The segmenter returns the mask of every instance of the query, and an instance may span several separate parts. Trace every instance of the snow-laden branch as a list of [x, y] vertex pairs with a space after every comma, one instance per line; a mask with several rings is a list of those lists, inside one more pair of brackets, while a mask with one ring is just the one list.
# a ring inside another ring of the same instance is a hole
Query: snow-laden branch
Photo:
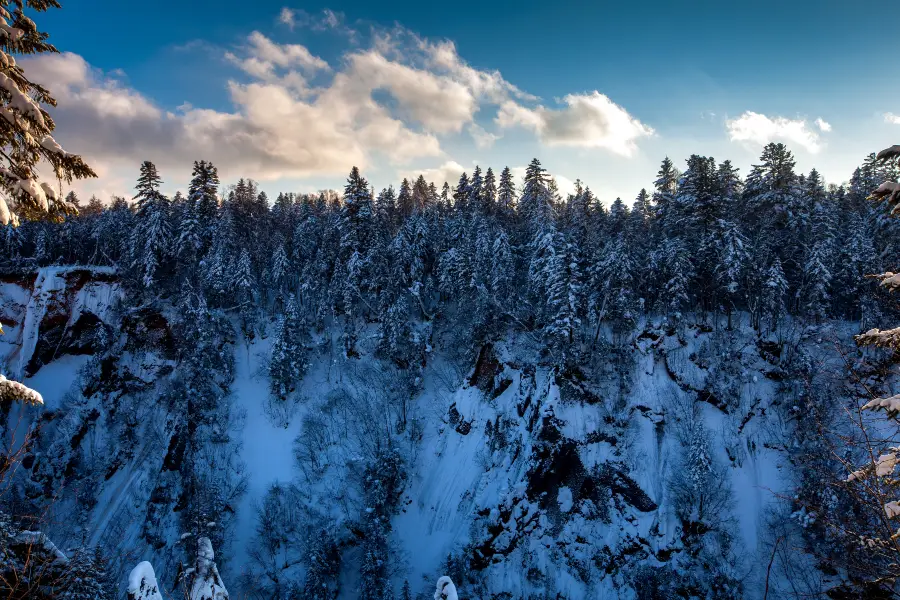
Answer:
[[26, 404], [35, 405], [43, 405], [43, 399], [40, 393], [18, 382], [8, 379], [4, 376], [0, 374], [0, 402], [9, 402], [20, 401]]
[[889, 349], [900, 350], [900, 328], [895, 328], [888, 330], [882, 330], [874, 328], [854, 337], [859, 345], [870, 345]]
[[900, 413], [900, 394], [885, 398], [877, 398], [868, 402], [863, 406], [863, 410], [876, 410], [883, 409], [891, 416]]

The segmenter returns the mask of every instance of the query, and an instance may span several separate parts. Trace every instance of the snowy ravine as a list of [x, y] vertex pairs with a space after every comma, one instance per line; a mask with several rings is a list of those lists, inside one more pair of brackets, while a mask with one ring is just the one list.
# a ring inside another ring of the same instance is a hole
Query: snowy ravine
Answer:
[[[772, 543], [765, 519], [794, 488], [784, 449], [789, 442], [784, 394], [778, 390], [783, 353], [747, 327], [663, 329], [644, 323], [615, 357], [601, 349], [592, 365], [561, 373], [542, 366], [528, 336], [512, 336], [484, 346], [468, 365], [454, 367], [436, 342], [410, 413], [423, 425], [417, 435], [397, 434], [410, 473], [392, 527], [396, 590], [408, 579], [414, 593], [430, 591], [450, 556], [467, 556], [474, 569], [469, 583], [452, 574], [463, 598], [475, 593], [517, 598], [552, 590], [567, 598], [628, 598], [640, 565], [680, 567], [687, 553], [682, 506], [676, 500], [678, 474], [709, 487], [714, 473], [722, 473], [722, 495], [714, 497], [732, 577], [743, 582], [745, 597], [758, 597]], [[111, 556], [121, 582], [139, 560], [151, 560], [162, 587], [171, 590], [183, 536], [174, 516], [181, 484], [171, 463], [174, 436], [164, 404], [156, 401], [180, 366], [166, 349], [171, 326], [163, 313], [143, 314], [139, 320], [116, 305], [121, 292], [111, 270], [45, 267], [36, 276], [0, 284], [0, 316], [7, 333], [0, 346], [6, 371], [42, 392], [47, 406], [29, 411], [22, 421], [42, 422], [40, 453], [23, 464], [22, 483], [29, 497], [52, 507], [51, 515], [80, 515], [76, 518], [54, 519], [47, 532], [62, 545], [98, 544]], [[322, 466], [313, 477], [299, 470], [293, 444], [313, 415], [331, 415], [335, 394], [366, 380], [376, 386], [382, 365], [367, 352], [350, 360], [335, 352], [329, 338], [318, 338], [317, 352], [286, 427], [275, 423], [266, 408], [270, 391], [265, 368], [272, 341], [263, 331], [249, 342], [235, 327], [233, 380], [228, 391], [241, 428], [237, 445], [246, 475], [246, 491], [238, 498], [219, 569], [230, 589], [237, 590], [242, 573], [253, 567], [248, 550], [257, 532], [257, 510], [271, 484], [297, 485], [310, 508], [328, 516], [344, 537], [341, 598], [357, 598], [357, 548], [351, 531], [359, 504], [358, 493], [348, 491], [361, 456], [352, 426], [341, 425], [344, 437], [327, 443]], [[780, 346], [820, 353], [827, 360], [827, 344], [799, 338]], [[6, 435], [23, 431], [17, 411], [8, 415]], [[89, 369], [99, 369], [103, 386], [86, 389]], [[117, 354], [93, 364], [90, 357], [111, 346]], [[125, 410], [135, 410], [135, 419], [119, 427]], [[119, 457], [106, 452], [109, 447], [124, 448]], [[157, 544], [148, 543], [150, 519]], [[150, 502], [166, 510], [147, 512]], [[135, 341], [153, 339], [156, 346]]]

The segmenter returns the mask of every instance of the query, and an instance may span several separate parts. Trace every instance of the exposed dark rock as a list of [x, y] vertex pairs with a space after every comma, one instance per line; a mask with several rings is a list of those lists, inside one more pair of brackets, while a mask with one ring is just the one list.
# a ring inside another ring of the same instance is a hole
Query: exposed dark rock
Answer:
[[164, 355], [173, 356], [175, 351], [175, 342], [167, 320], [160, 312], [149, 308], [144, 308], [135, 312], [125, 315], [122, 320], [121, 328], [123, 332], [129, 335], [129, 346], [162, 351]]
[[772, 341], [758, 340], [756, 343], [759, 354], [762, 359], [771, 364], [774, 365], [778, 364], [782, 350], [781, 344]]
[[503, 372], [503, 366], [499, 361], [491, 344], [485, 344], [481, 349], [478, 356], [473, 373], [469, 381], [469, 385], [476, 387], [488, 395], [492, 395], [496, 389], [495, 384], [496, 378]]

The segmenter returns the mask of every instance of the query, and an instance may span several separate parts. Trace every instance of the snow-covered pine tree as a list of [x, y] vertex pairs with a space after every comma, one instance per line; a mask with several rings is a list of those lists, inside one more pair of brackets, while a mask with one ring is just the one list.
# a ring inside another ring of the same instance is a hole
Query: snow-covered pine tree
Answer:
[[290, 295], [286, 301], [284, 314], [280, 322], [273, 344], [269, 367], [271, 394], [281, 400], [285, 400], [295, 389], [305, 375], [309, 366], [308, 332], [306, 324], [300, 315], [294, 296]]
[[246, 304], [250, 303], [254, 299], [255, 282], [250, 255], [246, 247], [243, 247], [232, 275], [231, 287], [235, 292], [239, 302]]
[[497, 190], [497, 198], [496, 213], [499, 220], [508, 231], [512, 226], [514, 215], [514, 209], [516, 194], [516, 188], [512, 173], [509, 167], [504, 167], [501, 173]]
[[424, 176], [420, 174], [413, 185], [412, 190], [412, 214], [423, 214], [429, 202], [429, 196], [428, 185], [424, 178]]
[[490, 166], [485, 172], [483, 184], [481, 190], [479, 206], [483, 213], [488, 216], [494, 214], [497, 197], [497, 184], [495, 174]]
[[657, 235], [663, 235], [668, 236], [674, 233], [675, 217], [672, 213], [675, 195], [677, 190], [678, 173], [669, 157], [665, 157], [662, 163], [654, 184], [653, 202], [654, 206], [654, 219]]
[[400, 596], [400, 600], [413, 600], [413, 597], [411, 591], [410, 585], [408, 579], [405, 579], [401, 590]]
[[552, 238], [552, 254], [547, 264], [547, 270], [544, 274], [547, 284], [544, 333], [548, 340], [550, 347], [556, 351], [559, 360], [564, 362], [573, 355], [572, 346], [575, 339], [576, 328], [580, 325], [579, 311], [581, 292], [579, 267], [573, 246], [561, 232], [556, 231]]
[[375, 207], [376, 220], [381, 234], [387, 236], [393, 236], [399, 224], [399, 216], [395, 194], [393, 186], [389, 186], [381, 191], [376, 200]]
[[105, 560], [99, 549], [95, 548], [81, 548], [76, 551], [70, 560], [67, 576], [67, 582], [60, 594], [59, 600], [115, 600], [115, 589], [110, 589], [110, 579]]
[[191, 276], [195, 270], [200, 257], [199, 253], [203, 246], [203, 238], [196, 197], [190, 195], [181, 205], [177, 228], [175, 233], [176, 245], [175, 251], [178, 270], [183, 279]]
[[527, 238], [533, 242], [541, 237], [546, 228], [553, 220], [553, 214], [552, 199], [549, 188], [550, 178], [538, 159], [534, 158], [526, 168], [523, 191], [518, 204], [518, 210], [526, 228]]
[[277, 296], [282, 293], [286, 287], [288, 275], [290, 268], [285, 240], [279, 235], [275, 236], [273, 243], [274, 248], [269, 269], [269, 282], [272, 287]]
[[104, 206], [100, 199], [95, 195], [91, 195], [86, 206], [78, 212], [85, 217], [93, 217], [98, 216], [104, 211]]
[[363, 515], [363, 525], [364, 537], [361, 544], [362, 562], [360, 569], [359, 597], [368, 600], [386, 600], [394, 598], [391, 580], [391, 551], [390, 546], [391, 516], [397, 509], [406, 480], [407, 475], [402, 458], [395, 449], [389, 447], [376, 451], [363, 476], [363, 492], [365, 504]]
[[[0, 145], [4, 162], [0, 168], [0, 225], [18, 224], [20, 217], [26, 219], [59, 219], [62, 215], [77, 212], [77, 208], [66, 202], [52, 185], [38, 180], [36, 169], [41, 162], [48, 164], [57, 179], [69, 183], [74, 179], [96, 177], [95, 173], [78, 155], [65, 151], [52, 136], [56, 124], [42, 105], [56, 106], [56, 101], [48, 89], [31, 81], [24, 67], [18, 64], [13, 55], [30, 55], [59, 52], [47, 41], [48, 35], [38, 30], [34, 22], [24, 11], [26, 4], [23, 0], [0, 0], [0, 120]], [[59, 8], [59, 4], [52, 0], [28, 0], [27, 7], [36, 12], [44, 12], [51, 8]]]
[[331, 531], [323, 529], [311, 537], [309, 547], [304, 554], [304, 560], [306, 568], [306, 577], [304, 583], [304, 600], [334, 600], [338, 597], [341, 560], [341, 553]]
[[735, 222], [725, 219], [718, 219], [714, 226], [715, 236], [715, 253], [716, 259], [713, 272], [716, 286], [716, 295], [724, 302], [728, 318], [728, 326], [730, 330], [733, 309], [737, 305], [739, 290], [749, 258], [746, 239]]
[[784, 144], [773, 142], [764, 147], [759, 164], [754, 165], [747, 177], [742, 195], [742, 229], [749, 238], [750, 244], [760, 254], [774, 253], [781, 261], [785, 277], [792, 289], [798, 285], [800, 277], [798, 267], [802, 265], [803, 242], [789, 226], [800, 221], [791, 214], [796, 214], [802, 205], [802, 192], [798, 185], [798, 178], [794, 171], [795, 161], [793, 155]]
[[851, 320], [858, 319], [863, 320], [863, 327], [867, 326], [869, 314], [864, 308], [871, 306], [873, 296], [871, 287], [864, 278], [873, 265], [877, 264], [875, 248], [873, 242], [873, 230], [872, 221], [866, 213], [853, 213], [849, 214], [842, 228], [846, 242], [839, 244], [833, 284], [836, 311]]
[[188, 198], [194, 202], [204, 249], [209, 247], [219, 208], [218, 193], [219, 180], [216, 167], [211, 163], [204, 161], [195, 162], [193, 167], [192, 178], [189, 185]]
[[493, 243], [490, 282], [490, 290], [496, 303], [500, 304], [503, 310], [508, 311], [514, 306], [514, 289], [515, 265], [512, 251], [507, 234], [504, 230], [500, 228]]
[[137, 225], [133, 231], [132, 240], [132, 255], [133, 267], [138, 278], [144, 287], [150, 289], [159, 281], [161, 272], [166, 272], [172, 239], [169, 200], [159, 190], [162, 181], [154, 164], [149, 161], [143, 161], [136, 187], [137, 193], [134, 198], [137, 202]]
[[805, 289], [805, 313], [818, 324], [825, 318], [830, 302], [830, 296], [829, 291], [832, 275], [827, 265], [829, 257], [824, 247], [825, 242], [815, 241], [810, 249], [804, 265], [803, 273], [806, 284]]
[[483, 194], [483, 186], [484, 182], [481, 167], [476, 165], [469, 183], [467, 191], [466, 205], [469, 211], [473, 213], [484, 213], [486, 208], [482, 206]]
[[470, 183], [467, 173], [463, 172], [460, 177], [456, 186], [453, 191], [453, 213], [458, 216], [467, 214], [468, 212], [469, 193]]
[[661, 271], [665, 279], [665, 284], [660, 297], [664, 312], [668, 315], [680, 319], [681, 313], [691, 307], [691, 288], [690, 284], [694, 276], [693, 266], [690, 260], [689, 254], [680, 238], [668, 237], [665, 242], [660, 260], [662, 267]]
[[353, 315], [355, 306], [359, 303], [368, 275], [366, 267], [366, 259], [374, 241], [374, 218], [371, 193], [367, 182], [359, 172], [358, 167], [353, 167], [344, 190], [343, 202], [341, 206], [339, 226], [340, 237], [340, 257], [344, 264], [346, 275], [343, 281], [335, 281], [339, 285], [343, 310], [349, 315]]
[[186, 591], [188, 600], [228, 600], [229, 596], [214, 561], [215, 555], [210, 538], [200, 537], [197, 541], [197, 556], [193, 565], [186, 573]]
[[627, 330], [635, 322], [637, 305], [633, 285], [636, 266], [634, 259], [626, 242], [624, 234], [620, 234], [607, 242], [601, 253], [597, 262], [593, 265], [589, 283], [588, 304], [591, 316], [596, 325], [595, 340], [599, 338], [602, 322], [608, 320], [612, 323], [614, 332], [621, 332]]
[[769, 330], [774, 331], [777, 327], [780, 319], [786, 312], [785, 302], [788, 290], [788, 284], [786, 280], [780, 259], [776, 256], [766, 271], [763, 283], [761, 310], [761, 315], [767, 319]]

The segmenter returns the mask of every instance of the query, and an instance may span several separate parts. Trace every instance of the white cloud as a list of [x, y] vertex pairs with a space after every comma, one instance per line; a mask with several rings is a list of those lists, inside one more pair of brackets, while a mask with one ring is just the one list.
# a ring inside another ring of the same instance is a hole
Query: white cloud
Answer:
[[486, 149], [492, 147], [496, 140], [500, 139], [502, 136], [487, 131], [476, 123], [470, 123], [467, 130], [475, 143], [476, 147], [480, 149]]
[[531, 109], [511, 101], [503, 102], [495, 122], [500, 126], [506, 128], [517, 126], [534, 130], [543, 142], [551, 146], [568, 146], [606, 149], [623, 156], [632, 156], [637, 148], [636, 141], [654, 134], [654, 130], [633, 117], [622, 107], [611, 101], [607, 96], [595, 91], [589, 94], [569, 94], [561, 100], [566, 106], [558, 111], [541, 106]]
[[467, 169], [455, 161], [451, 160], [442, 164], [438, 167], [420, 170], [410, 170], [399, 173], [400, 179], [406, 178], [413, 182], [421, 174], [427, 182], [432, 182], [440, 189], [446, 181], [452, 188], [458, 183], [459, 179], [463, 172], [470, 172], [475, 169]]
[[277, 23], [285, 26], [292, 31], [298, 28], [303, 28], [321, 32], [329, 31], [343, 35], [352, 41], [357, 40], [357, 32], [352, 28], [345, 25], [345, 18], [343, 13], [334, 11], [326, 8], [317, 15], [313, 15], [301, 9], [294, 9], [284, 6], [278, 14]]
[[[280, 44], [256, 30], [242, 44], [228, 52], [204, 42], [189, 43], [183, 50], [199, 49], [236, 66], [235, 79], [221, 83], [232, 105], [226, 109], [208, 109], [187, 100], [169, 112], [119, 78], [92, 68], [82, 57], [69, 53], [24, 58], [30, 77], [47, 85], [59, 100], [59, 107], [51, 111], [59, 127], [57, 137], [66, 147], [114, 171], [150, 159], [162, 167], [184, 169], [194, 160], [210, 160], [218, 166], [223, 178], [241, 175], [263, 180], [343, 176], [354, 165], [364, 168], [384, 162], [401, 167], [418, 158], [441, 157], [442, 165], [425, 171], [431, 180], [455, 184], [464, 168], [441, 152], [440, 136], [466, 131], [480, 150], [492, 147], [503, 131], [487, 131], [475, 121], [481, 109], [498, 106], [497, 126], [531, 128], [546, 144], [605, 148], [627, 157], [634, 152], [637, 140], [654, 132], [600, 93], [566, 96], [557, 110], [535, 105], [537, 99], [504, 79], [499, 72], [475, 68], [464, 61], [451, 41], [430, 42], [399, 26], [389, 32], [375, 31], [367, 49], [354, 42], [340, 60], [330, 64], [301, 44]], [[301, 10], [283, 8], [278, 21], [287, 27], [347, 31], [342, 14], [326, 10], [315, 18]], [[562, 189], [573, 187], [567, 178], [557, 178]]]
[[342, 13], [337, 13], [327, 8], [322, 10], [322, 18], [319, 25], [324, 28], [335, 29], [341, 27], [343, 24], [344, 18]]
[[293, 30], [296, 24], [296, 16], [295, 11], [287, 7], [283, 7], [280, 12], [278, 19], [278, 22], [286, 26], [291, 30]]
[[831, 124], [825, 121], [821, 118], [817, 118], [815, 121], [815, 125], [823, 132], [826, 133], [831, 132], [832, 128]]
[[450, 78], [390, 60], [374, 49], [350, 55], [349, 60], [349, 73], [362, 94], [377, 89], [386, 90], [394, 97], [404, 115], [423, 125], [430, 130], [438, 133], [459, 132], [463, 125], [471, 121], [478, 106], [472, 91], [464, 85]]
[[[321, 71], [329, 71], [330, 67], [327, 62], [311, 53], [306, 47], [296, 44], [277, 44], [258, 31], [254, 31], [248, 38], [248, 45], [242, 49], [242, 57], [230, 52], [225, 52], [225, 58], [253, 78], [272, 83], [280, 82], [299, 92], [308, 92], [307, 75], [313, 75]], [[284, 75], [279, 75], [277, 71], [283, 71]]]
[[[737, 118], [726, 121], [726, 127], [731, 141], [746, 142], [762, 145], [778, 140], [785, 141], [799, 145], [811, 153], [818, 153], [822, 148], [820, 137], [809, 125], [805, 119], [790, 119], [783, 117], [777, 117], [771, 118], [763, 114], [747, 111]], [[829, 130], [820, 127], [823, 132]]]
[[414, 158], [440, 155], [439, 141], [432, 134], [414, 131], [392, 116], [368, 95], [356, 93], [343, 73], [335, 77], [333, 84], [310, 101], [282, 83], [255, 82], [244, 84], [229, 82], [227, 87], [235, 110], [228, 112], [184, 106], [178, 114], [161, 110], [143, 95], [101, 75], [76, 54], [67, 53], [29, 58], [25, 67], [32, 78], [51, 87], [60, 103], [52, 112], [63, 144], [93, 161], [133, 165], [148, 158], [164, 167], [185, 168], [192, 160], [206, 159], [215, 162], [223, 176], [238, 174], [263, 179], [345, 174], [353, 164], [365, 169], [376, 153], [399, 165]]
[[892, 113], [888, 112], [884, 114], [884, 118], [885, 122], [893, 124], [900, 124], [900, 116]]

